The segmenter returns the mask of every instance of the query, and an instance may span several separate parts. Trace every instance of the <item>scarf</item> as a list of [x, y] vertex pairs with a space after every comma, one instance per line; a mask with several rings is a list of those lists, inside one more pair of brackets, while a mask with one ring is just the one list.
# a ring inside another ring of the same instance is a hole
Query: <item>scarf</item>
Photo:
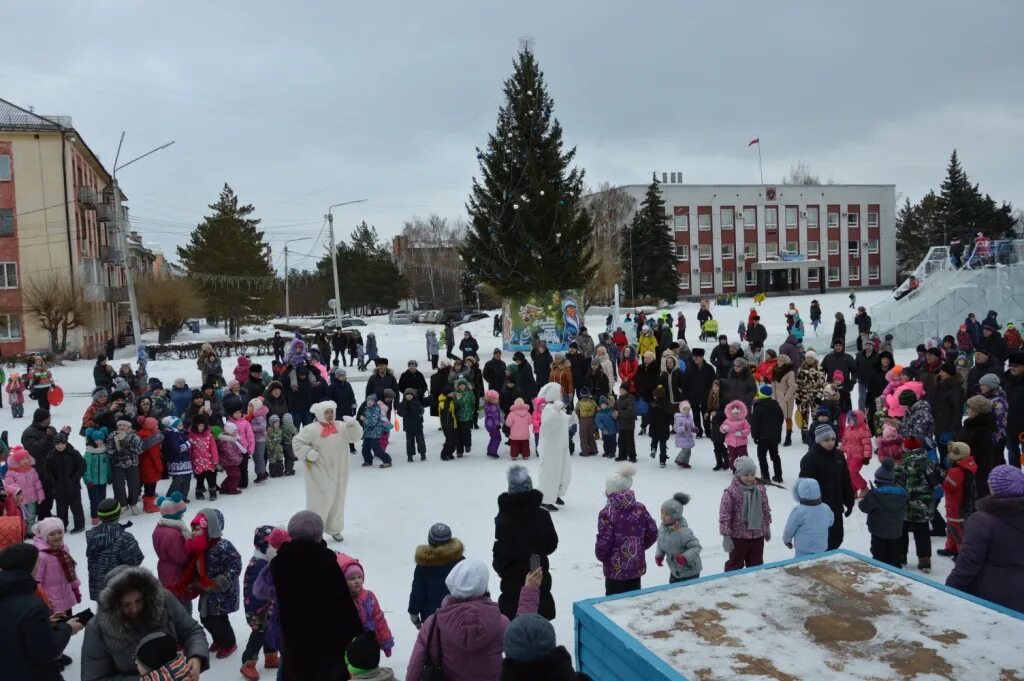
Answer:
[[762, 508], [761, 489], [757, 483], [747, 485], [739, 482], [744, 494], [743, 515], [747, 530], [758, 531], [762, 531]]
[[192, 535], [190, 527], [181, 518], [175, 519], [165, 517], [161, 517], [157, 522], [157, 524], [174, 528], [180, 532], [186, 540], [191, 539]]
[[65, 578], [68, 583], [73, 583], [77, 578], [75, 569], [76, 563], [64, 546], [59, 547], [61, 548], [55, 549], [49, 548], [43, 549], [43, 552], [56, 557], [60, 562]]
[[816, 506], [821, 504], [822, 500], [819, 498], [817, 499], [801, 499], [800, 502], [801, 505]]
[[334, 422], [328, 423], [321, 423], [321, 429], [320, 438], [326, 438], [333, 434], [337, 434], [338, 430]]
[[217, 539], [208, 539], [205, 534], [192, 537], [186, 543], [186, 548], [191, 554], [189, 561], [183, 571], [181, 580], [175, 586], [179, 591], [192, 598], [215, 586], [215, 581], [208, 576], [206, 564], [207, 551], [220, 541]]

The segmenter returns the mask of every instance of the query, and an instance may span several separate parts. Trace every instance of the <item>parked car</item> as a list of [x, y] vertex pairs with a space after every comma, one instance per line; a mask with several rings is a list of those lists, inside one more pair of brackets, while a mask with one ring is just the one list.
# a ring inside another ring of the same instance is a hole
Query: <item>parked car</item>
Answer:
[[392, 311], [389, 316], [390, 323], [396, 325], [403, 325], [410, 324], [412, 321], [410, 313], [403, 311]]
[[[334, 317], [329, 317], [311, 325], [307, 324], [289, 324], [281, 323], [273, 325], [276, 330], [291, 332], [297, 331], [303, 334], [332, 333], [336, 327], [336, 322]], [[366, 322], [359, 318], [346, 316], [342, 318], [341, 328], [344, 329], [357, 326], [367, 326]]]

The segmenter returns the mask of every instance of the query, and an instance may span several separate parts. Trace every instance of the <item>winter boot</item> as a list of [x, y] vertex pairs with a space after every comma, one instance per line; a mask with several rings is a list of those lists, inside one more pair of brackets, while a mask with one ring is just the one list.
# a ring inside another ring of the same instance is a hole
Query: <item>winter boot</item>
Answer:
[[788, 447], [792, 445], [792, 430], [787, 428], [785, 439], [783, 443], [783, 447]]
[[918, 569], [925, 573], [929, 573], [931, 566], [931, 558], [927, 556], [918, 556]]
[[257, 661], [251, 660], [243, 663], [240, 672], [243, 677], [252, 681], [254, 681], [260, 678], [259, 672], [256, 668]]
[[146, 513], [160, 513], [160, 507], [156, 505], [156, 497], [142, 497], [142, 510]]
[[279, 666], [279, 654], [276, 652], [272, 653], [265, 653], [264, 658], [264, 669], [277, 669]]
[[769, 479], [769, 470], [767, 464], [760, 465], [760, 480], [765, 484]]

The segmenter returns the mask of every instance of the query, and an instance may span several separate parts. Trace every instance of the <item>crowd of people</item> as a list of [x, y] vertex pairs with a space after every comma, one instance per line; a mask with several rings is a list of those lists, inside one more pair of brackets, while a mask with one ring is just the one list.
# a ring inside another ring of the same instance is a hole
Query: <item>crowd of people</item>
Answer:
[[[605, 484], [607, 503], [598, 516], [595, 548], [609, 595], [637, 589], [647, 571], [646, 550], [656, 546], [654, 561], [672, 583], [697, 578], [702, 571], [700, 534], [683, 516], [689, 495], [677, 492], [654, 517], [633, 493], [639, 431], [661, 468], [668, 467], [671, 441], [678, 469], [692, 469], [695, 441], [707, 437], [714, 447], [714, 470], [732, 473], [720, 500], [719, 532], [728, 571], [761, 564], [774, 519], [765, 486], [785, 483], [780, 447], [807, 446], [792, 492], [796, 505], [786, 520], [781, 540], [799, 556], [840, 547], [845, 522], [859, 506], [871, 535], [870, 555], [895, 567], [931, 568], [931, 536], [947, 537], [940, 554], [956, 561], [948, 585], [1024, 612], [1018, 585], [1023, 574], [1024, 480], [1020, 470], [1024, 417], [1024, 359], [1019, 334], [1004, 333], [994, 310], [981, 323], [971, 314], [955, 334], [925, 341], [906, 367], [895, 363], [891, 346], [874, 334], [865, 307], [856, 309], [857, 353], [847, 353], [845, 319], [837, 312], [831, 350], [821, 358], [805, 347], [801, 313], [792, 303], [785, 314], [786, 340], [775, 350], [755, 308], [736, 342], [721, 334], [711, 351], [687, 345], [685, 316], [626, 316], [638, 330], [633, 344], [619, 325], [591, 337], [585, 326], [563, 355], [539, 340], [507, 361], [499, 347], [481, 364], [477, 340], [467, 330], [454, 357], [454, 330], [427, 334], [427, 356], [436, 369], [428, 378], [413, 359], [397, 377], [372, 340], [372, 369], [360, 401], [343, 366], [297, 336], [285, 342], [268, 370], [241, 355], [227, 379], [221, 356], [206, 345], [197, 360], [200, 388], [176, 378], [169, 390], [141, 364], [114, 370], [102, 355], [94, 367], [95, 388], [78, 430], [87, 442], [83, 453], [70, 444], [71, 425], [58, 429], [42, 402], [16, 445], [4, 454], [0, 500], [0, 637], [28, 678], [59, 679], [69, 638], [84, 629], [82, 680], [121, 677], [190, 679], [239, 647], [228, 615], [243, 608], [249, 628], [240, 674], [259, 679], [258, 660], [282, 678], [395, 678], [379, 661], [393, 651], [395, 640], [358, 558], [328, 549], [323, 536], [342, 542], [350, 455], [361, 454], [363, 467], [391, 468], [390, 437], [405, 430], [407, 463], [427, 461], [425, 413], [436, 417], [444, 438], [438, 458], [447, 462], [467, 456], [482, 420], [488, 458], [541, 459], [536, 485], [525, 467], [515, 464], [508, 470], [508, 491], [499, 496], [491, 567], [500, 579], [500, 598], [490, 599], [488, 565], [470, 557], [445, 524], [431, 526], [426, 544], [417, 548], [408, 614], [419, 630], [405, 679], [484, 679], [579, 678], [549, 623], [557, 614], [548, 561], [559, 545], [553, 515], [566, 502], [574, 453], [618, 462]], [[293, 473], [303, 463], [307, 506], [284, 527], [257, 527], [249, 564], [225, 534], [225, 516], [212, 502]], [[143, 552], [124, 514], [160, 514], [152, 539], [157, 573], [142, 568]], [[64, 533], [86, 532], [86, 584], [97, 613], [77, 614], [83, 594], [77, 563], [64, 542]], [[13, 417], [19, 379], [12, 372], [6, 390]], [[311, 616], [312, 601], [336, 614], [328, 622]], [[860, 472], [874, 456], [880, 460], [871, 485]], [[698, 315], [703, 336], [712, 313], [704, 305]], [[31, 381], [53, 381], [44, 362]], [[31, 646], [16, 642], [24, 629], [34, 631]], [[820, 325], [821, 306], [811, 306], [812, 326]], [[84, 482], [91, 524], [87, 522], [80, 484]], [[212, 503], [196, 512], [193, 499]]]

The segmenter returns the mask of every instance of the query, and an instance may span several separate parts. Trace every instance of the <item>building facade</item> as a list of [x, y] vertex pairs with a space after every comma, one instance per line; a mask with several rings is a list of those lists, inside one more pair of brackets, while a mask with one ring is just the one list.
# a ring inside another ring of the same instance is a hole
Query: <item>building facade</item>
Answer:
[[[667, 226], [674, 233], [680, 296], [694, 298], [730, 293], [751, 294], [763, 291], [801, 291], [810, 292], [867, 287], [893, 287], [897, 280], [895, 237], [895, 185], [710, 185], [662, 184]], [[620, 189], [642, 202], [648, 185], [627, 185]]]
[[0, 275], [0, 355], [7, 356], [49, 348], [51, 338], [30, 312], [24, 286], [43, 283], [53, 288], [67, 288], [76, 298], [85, 302], [85, 325], [68, 332], [67, 349], [89, 355], [99, 354], [108, 337], [117, 338], [129, 321], [127, 288], [112, 199], [110, 174], [73, 127], [69, 117], [40, 116], [0, 98]]

